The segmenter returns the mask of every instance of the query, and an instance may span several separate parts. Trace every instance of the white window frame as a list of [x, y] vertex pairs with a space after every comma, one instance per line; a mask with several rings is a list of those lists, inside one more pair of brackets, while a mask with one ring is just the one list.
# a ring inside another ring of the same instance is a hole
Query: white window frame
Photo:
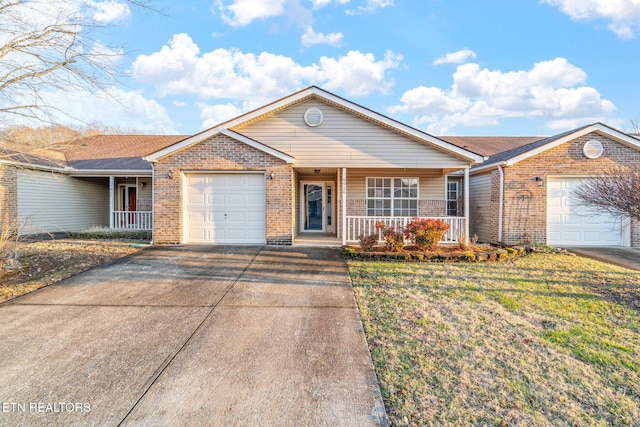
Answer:
[[[447, 192], [446, 203], [447, 201], [446, 210], [447, 216], [458, 216], [459, 208], [460, 185], [460, 182], [456, 180], [455, 181], [447, 181]], [[456, 202], [455, 215], [450, 215], [449, 202]], [[455, 198], [451, 198], [450, 195], [451, 191], [449, 187], [451, 184], [455, 184]]]
[[[367, 216], [378, 217], [411, 217], [418, 216], [419, 210], [419, 193], [420, 195], [419, 187], [420, 181], [418, 177], [366, 177], [365, 180], [366, 204], [366, 212]], [[395, 180], [402, 180], [405, 179], [411, 179], [416, 181], [416, 194], [415, 198], [411, 197], [395, 197]], [[390, 180], [390, 197], [369, 197], [369, 190], [370, 188], [369, 183], [370, 179], [377, 180], [379, 179], [384, 180]], [[389, 215], [369, 215], [369, 200], [390, 200]], [[415, 214], [396, 216], [395, 213], [396, 209], [403, 210], [402, 206], [397, 207], [396, 203], [404, 200], [415, 200]]]

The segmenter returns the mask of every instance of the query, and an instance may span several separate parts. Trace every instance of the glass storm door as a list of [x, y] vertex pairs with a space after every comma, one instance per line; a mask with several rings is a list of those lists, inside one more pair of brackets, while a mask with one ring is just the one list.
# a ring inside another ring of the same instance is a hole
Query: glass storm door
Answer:
[[319, 184], [303, 184], [304, 198], [304, 207], [305, 211], [304, 224], [304, 230], [309, 231], [324, 231], [324, 226], [323, 215], [325, 208], [324, 203], [324, 184], [317, 183]]

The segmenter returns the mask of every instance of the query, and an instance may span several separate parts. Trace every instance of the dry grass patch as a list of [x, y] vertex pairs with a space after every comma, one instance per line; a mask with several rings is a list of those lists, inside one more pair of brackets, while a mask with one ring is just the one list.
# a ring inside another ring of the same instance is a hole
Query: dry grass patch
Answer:
[[349, 261], [349, 268], [387, 410], [393, 425], [507, 425], [511, 426], [600, 425], [640, 425], [640, 273], [583, 258], [565, 255], [533, 254], [498, 264], [398, 264]]
[[0, 302], [8, 300], [64, 279], [102, 264], [115, 260], [138, 250], [126, 242], [100, 241], [86, 241], [65, 239], [27, 243], [17, 243], [11, 254], [11, 262], [4, 266], [0, 265]]

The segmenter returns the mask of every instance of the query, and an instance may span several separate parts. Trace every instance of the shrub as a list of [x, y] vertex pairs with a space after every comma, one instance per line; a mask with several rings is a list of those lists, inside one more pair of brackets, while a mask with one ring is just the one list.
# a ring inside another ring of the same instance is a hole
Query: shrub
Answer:
[[398, 231], [393, 227], [389, 227], [391, 228], [384, 229], [383, 234], [385, 242], [385, 250], [393, 252], [399, 252], [404, 246], [404, 236], [402, 232]]
[[378, 235], [375, 233], [367, 235], [361, 235], [358, 237], [360, 244], [361, 249], [368, 252], [372, 251], [378, 240]]
[[415, 217], [413, 221], [409, 222], [405, 227], [404, 232], [405, 236], [413, 242], [415, 246], [422, 250], [433, 250], [437, 244], [442, 238], [444, 234], [450, 227], [450, 225], [441, 220], [427, 219], [422, 219]]

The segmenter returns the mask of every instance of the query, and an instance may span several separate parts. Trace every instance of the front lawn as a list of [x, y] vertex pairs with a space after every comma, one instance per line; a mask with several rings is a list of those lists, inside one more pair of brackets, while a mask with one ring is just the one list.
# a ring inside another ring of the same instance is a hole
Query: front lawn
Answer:
[[480, 264], [433, 264], [348, 261], [351, 276], [388, 414], [393, 425], [498, 425], [502, 426], [613, 425], [640, 425], [640, 273], [580, 257], [555, 254], [533, 254], [502, 263]]
[[133, 248], [131, 242], [115, 241], [97, 241], [66, 239], [59, 240], [46, 240], [27, 243], [19, 243], [6, 255], [13, 262], [9, 263], [0, 258], [0, 303], [51, 284], [100, 265], [117, 259], [139, 250], [138, 246]]

